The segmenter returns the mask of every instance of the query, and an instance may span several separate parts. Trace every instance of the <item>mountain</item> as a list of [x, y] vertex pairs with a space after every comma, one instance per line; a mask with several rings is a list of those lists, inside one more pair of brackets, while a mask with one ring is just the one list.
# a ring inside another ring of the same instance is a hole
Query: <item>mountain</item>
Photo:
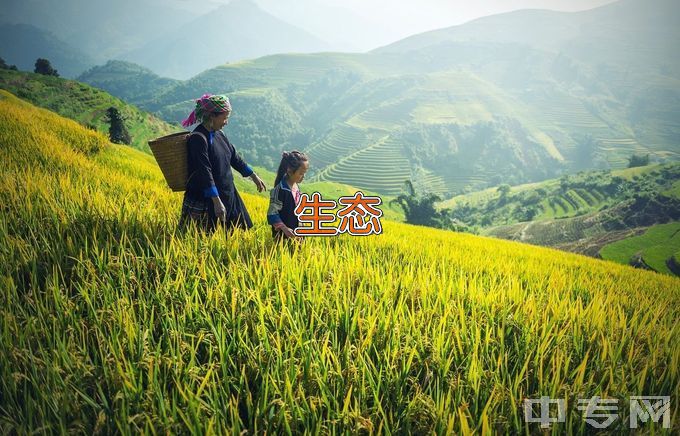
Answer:
[[[0, 337], [0, 419], [6, 432], [21, 434], [43, 432], [204, 434], [219, 429], [236, 433], [329, 433], [464, 434], [478, 428], [480, 433], [525, 434], [541, 432], [540, 424], [523, 420], [520, 402], [552, 391], [556, 397], [607, 395], [619, 399], [629, 398], [632, 384], [663, 396], [680, 390], [678, 320], [680, 316], [680, 279], [541, 247], [383, 221], [383, 235], [309, 238], [302, 245], [275, 244], [266, 223], [267, 197], [243, 194], [256, 227], [247, 232], [206, 234], [176, 231], [182, 194], [169, 192], [151, 155], [107, 142], [105, 136], [0, 91], [0, 278], [3, 287], [2, 330]], [[577, 433], [584, 427], [583, 414], [575, 407], [566, 408], [563, 423], [552, 423], [555, 434]], [[607, 429], [614, 433], [629, 431], [628, 405], [620, 399], [621, 417]], [[642, 433], [664, 433], [663, 419], [639, 422]]]
[[[57, 3], [51, 0], [4, 0], [3, 5], [3, 21], [15, 24], [30, 24], [51, 32], [59, 38], [96, 60], [88, 66], [115, 58], [138, 47], [170, 29], [175, 29], [203, 13], [181, 8], [177, 1], [155, 0], [118, 0], [114, 2], [106, 0], [90, 0], [86, 2], [79, 0], [61, 0]], [[83, 72], [84, 68], [75, 73], [72, 77]]]
[[315, 52], [328, 49], [328, 45], [316, 37], [265, 12], [250, 0], [234, 0], [184, 25], [162, 34], [141, 47], [131, 51], [120, 58], [143, 65], [164, 76], [185, 79], [207, 69], [226, 62], [257, 57], [272, 53]]
[[[435, 189], [445, 191], [459, 189], [471, 181], [484, 184], [486, 175], [495, 172], [500, 176], [520, 181], [550, 177], [562, 168], [564, 159], [547, 136], [531, 124], [527, 108], [493, 84], [464, 71], [427, 72], [422, 66], [414, 65], [407, 59], [375, 55], [319, 54], [315, 55], [280, 55], [227, 65], [206, 72], [163, 92], [151, 101], [134, 101], [139, 105], [158, 114], [166, 120], [180, 120], [191, 110], [192, 100], [204, 90], [231, 93], [235, 111], [230, 131], [247, 156], [271, 169], [282, 149], [301, 148], [309, 151], [315, 163], [313, 170], [318, 179], [347, 183], [385, 194], [398, 194], [404, 181], [420, 171], [428, 171], [426, 179], [438, 184]], [[347, 171], [333, 165], [355, 153], [361, 153], [365, 149], [381, 160], [384, 170], [361, 175], [370, 163], [370, 153], [355, 166], [349, 165], [349, 173], [355, 172], [358, 177], [347, 177]], [[504, 150], [491, 159], [487, 157], [501, 143]], [[455, 175], [450, 172], [451, 164], [460, 170]], [[493, 117], [499, 110], [504, 112], [503, 117]], [[464, 93], [462, 99], [456, 99], [456, 92]], [[483, 102], [471, 102], [476, 98]]]
[[53, 111], [63, 116], [78, 122], [82, 125], [108, 135], [109, 124], [106, 113], [109, 107], [117, 108], [125, 120], [126, 126], [132, 138], [131, 146], [144, 151], [150, 151], [147, 142], [151, 139], [178, 131], [180, 127], [171, 125], [150, 114], [122, 101], [99, 89], [94, 88], [86, 84], [71, 80], [38, 74], [5, 70], [0, 70], [0, 89], [4, 89], [36, 105]]
[[93, 59], [80, 50], [62, 41], [53, 34], [49, 32], [28, 24], [0, 24], [0, 55], [10, 64], [15, 64], [20, 70], [33, 71], [37, 58], [47, 58], [61, 76], [72, 78], [81, 73], [86, 69], [95, 64]]
[[[392, 48], [361, 54], [333, 53], [274, 55], [219, 66], [162, 90], [152, 98], [132, 101], [168, 120], [179, 121], [191, 110], [193, 99], [207, 91], [230, 93], [236, 107], [229, 132], [249, 159], [273, 170], [282, 150], [294, 148], [306, 150], [312, 158], [309, 179], [341, 182], [389, 195], [400, 194], [405, 180], [412, 180], [417, 189], [447, 197], [505, 183], [513, 185], [550, 179], [582, 170], [625, 168], [632, 154], [649, 154], [653, 163], [680, 160], [680, 78], [663, 46], [675, 38], [678, 30], [665, 24], [678, 8], [671, 3], [655, 1], [656, 12], [625, 18], [641, 3], [627, 2], [577, 14], [540, 11], [522, 11], [493, 17], [450, 30], [469, 35], [457, 41], [427, 39], [417, 50]], [[622, 19], [630, 33], [642, 35], [652, 49], [644, 53], [621, 51], [632, 37], [618, 40], [623, 24], [612, 26]], [[538, 22], [537, 29], [504, 41], [505, 36]], [[546, 40], [530, 46], [531, 39]]]
[[[55, 41], [45, 44], [49, 38], [38, 41], [28, 32], [2, 39], [3, 43], [17, 45], [16, 53], [31, 53], [34, 48], [55, 45], [57, 39], [63, 41], [88, 58], [86, 64], [72, 72], [68, 67], [68, 77], [75, 77], [94, 64], [106, 62], [111, 59], [122, 59], [144, 65], [160, 75], [179, 78], [187, 78], [197, 73], [228, 61], [257, 57], [272, 53], [325, 51], [331, 47], [316, 37], [265, 12], [250, 0], [235, 0], [217, 7], [210, 3], [193, 3], [194, 7], [188, 7], [189, 3], [180, 1], [144, 0], [122, 0], [118, 1], [94, 0], [83, 3], [79, 0], [63, 0], [57, 8], [52, 0], [9, 0], [4, 2], [0, 19], [9, 24], [32, 25], [56, 36]], [[5, 58], [10, 58], [15, 51], [5, 50]], [[25, 47], [21, 41], [30, 41]]]

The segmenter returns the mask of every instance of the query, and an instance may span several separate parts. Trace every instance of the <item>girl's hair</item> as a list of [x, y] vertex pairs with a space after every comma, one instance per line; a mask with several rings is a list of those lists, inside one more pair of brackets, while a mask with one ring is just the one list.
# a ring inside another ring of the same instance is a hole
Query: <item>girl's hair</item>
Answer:
[[309, 161], [306, 155], [299, 151], [295, 150], [290, 152], [283, 151], [281, 161], [278, 168], [274, 186], [278, 185], [286, 174], [289, 168], [290, 170], [295, 171], [301, 167], [304, 162]]

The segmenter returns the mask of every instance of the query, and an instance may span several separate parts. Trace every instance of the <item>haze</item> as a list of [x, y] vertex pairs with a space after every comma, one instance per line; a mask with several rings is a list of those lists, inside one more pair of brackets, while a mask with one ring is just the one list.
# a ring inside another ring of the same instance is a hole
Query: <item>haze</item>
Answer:
[[[612, 2], [612, 0], [484, 0], [473, 2], [458, 0], [422, 0], [418, 2], [408, 1], [372, 0], [254, 0], [261, 8], [287, 21], [312, 33], [331, 44], [334, 49], [366, 51], [390, 43], [410, 35], [430, 30], [464, 23], [485, 16], [522, 9], [545, 9], [561, 11], [577, 11], [595, 8]], [[210, 9], [203, 0], [175, 0], [185, 7], [196, 9], [199, 4], [206, 5], [202, 8]], [[230, 0], [209, 0], [209, 4], [213, 7], [228, 3]]]

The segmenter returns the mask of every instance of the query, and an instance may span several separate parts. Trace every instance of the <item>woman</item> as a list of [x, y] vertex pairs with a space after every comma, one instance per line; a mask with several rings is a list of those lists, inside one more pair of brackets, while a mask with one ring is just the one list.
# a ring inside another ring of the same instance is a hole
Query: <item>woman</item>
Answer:
[[212, 232], [220, 222], [228, 228], [237, 227], [248, 229], [253, 225], [247, 210], [234, 184], [232, 167], [244, 177], [250, 177], [260, 193], [266, 189], [265, 184], [242, 159], [221, 129], [227, 124], [231, 111], [231, 106], [227, 96], [206, 94], [196, 101], [196, 106], [187, 119], [182, 122], [183, 126], [188, 127], [196, 123], [200, 123], [192, 132], [188, 141], [188, 177], [179, 226], [183, 227], [190, 222], [195, 222], [199, 227]]

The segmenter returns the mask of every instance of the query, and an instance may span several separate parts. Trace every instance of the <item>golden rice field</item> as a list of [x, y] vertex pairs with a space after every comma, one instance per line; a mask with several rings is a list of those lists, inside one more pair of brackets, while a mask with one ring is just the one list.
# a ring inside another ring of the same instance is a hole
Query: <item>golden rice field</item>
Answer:
[[608, 431], [628, 431], [630, 395], [671, 395], [671, 429], [650, 421], [641, 425], [643, 433], [664, 434], [680, 431], [680, 279], [534, 246], [383, 221], [383, 236], [311, 239], [301, 246], [275, 245], [265, 221], [266, 201], [262, 197], [244, 196], [257, 225], [254, 231], [208, 237], [197, 232], [176, 233], [181, 195], [169, 193], [151, 156], [107, 142], [103, 136], [0, 91], [0, 288], [0, 432], [5, 433], [252, 433], [428, 433], [451, 434], [540, 433], [540, 425], [524, 423], [522, 400], [545, 395], [568, 400], [565, 420], [544, 431], [556, 434], [593, 432], [576, 406], [577, 399], [598, 395], [619, 400], [619, 417]]

